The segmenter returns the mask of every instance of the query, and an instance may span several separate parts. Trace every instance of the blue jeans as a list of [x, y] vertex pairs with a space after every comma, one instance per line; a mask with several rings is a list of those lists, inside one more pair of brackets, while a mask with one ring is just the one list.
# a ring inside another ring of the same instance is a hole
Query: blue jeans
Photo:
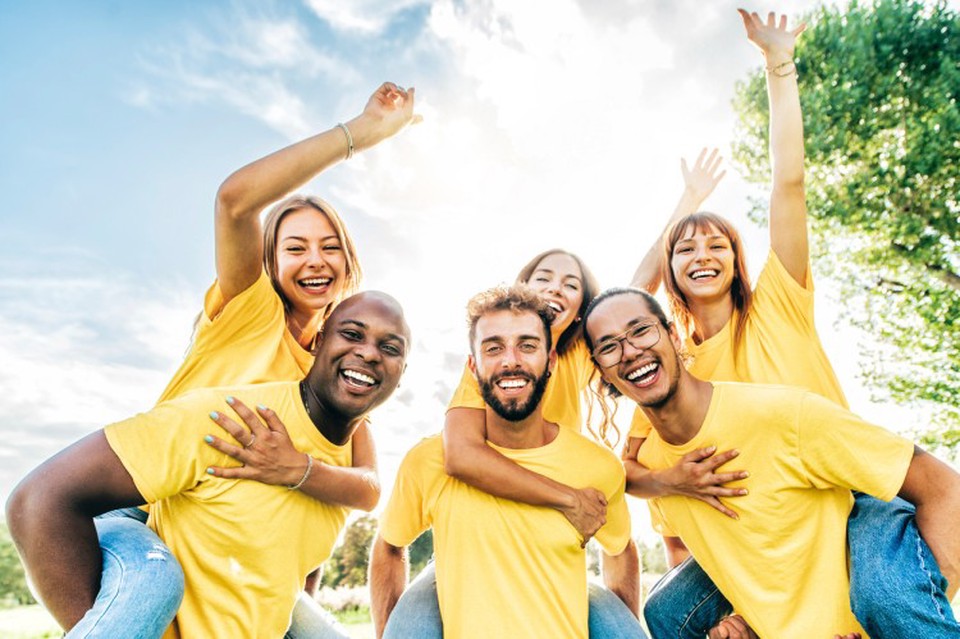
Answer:
[[855, 493], [856, 501], [848, 522], [848, 539], [850, 555], [851, 603], [852, 609], [863, 627], [873, 639], [935, 639], [960, 638], [960, 627], [945, 593], [946, 582], [933, 555], [916, 526], [914, 506], [899, 497], [888, 503], [866, 495]]
[[[93, 606], [67, 635], [67, 639], [109, 639], [120, 637], [135, 639], [160, 638], [175, 617], [184, 593], [184, 577], [180, 565], [162, 540], [146, 526], [147, 513], [139, 508], [124, 508], [106, 513], [95, 519], [103, 558], [101, 588]], [[344, 639], [349, 636], [330, 614], [304, 593], [300, 593], [295, 606], [286, 639]]]
[[[386, 624], [383, 639], [443, 639], [443, 630], [437, 594], [435, 567], [431, 561], [406, 589], [394, 608]], [[601, 586], [590, 583], [589, 588], [589, 636], [594, 639], [620, 638], [627, 639], [647, 639], [638, 620], [615, 594]]]
[[69, 639], [112, 639], [119, 637], [134, 639], [159, 639], [172, 621], [179, 607], [184, 591], [184, 578], [180, 565], [157, 535], [145, 525], [146, 513], [137, 509], [124, 509], [103, 515], [95, 520], [103, 559], [100, 589], [93, 606], [65, 637]]
[[350, 636], [329, 611], [320, 606], [315, 600], [304, 592], [300, 592], [292, 616], [290, 627], [283, 639], [349, 639]]
[[[899, 497], [889, 503], [855, 492], [855, 504], [848, 521], [848, 542], [850, 550], [851, 608], [872, 639], [960, 639], [960, 629], [945, 594], [946, 583], [932, 554], [920, 535], [915, 522], [915, 508]], [[732, 611], [730, 605], [692, 557], [666, 574], [650, 593], [644, 608], [644, 614], [651, 633], [655, 639], [703, 639], [708, 629]]]

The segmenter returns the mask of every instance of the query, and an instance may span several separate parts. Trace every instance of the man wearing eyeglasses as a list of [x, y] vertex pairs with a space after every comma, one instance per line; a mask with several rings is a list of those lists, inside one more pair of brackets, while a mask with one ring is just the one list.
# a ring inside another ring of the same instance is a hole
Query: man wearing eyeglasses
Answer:
[[[404, 549], [429, 527], [433, 528], [438, 596], [445, 639], [501, 637], [588, 637], [588, 590], [585, 552], [580, 534], [558, 511], [494, 497], [445, 474], [440, 435], [425, 439], [408, 453], [402, 463], [373, 548], [370, 569], [372, 610], [378, 637], [393, 634], [388, 619], [406, 584]], [[606, 522], [594, 536], [604, 550], [604, 583], [623, 601], [623, 626], [615, 636], [627, 638], [645, 637], [637, 618], [639, 601], [637, 548], [630, 538], [630, 519], [624, 497], [625, 478], [622, 464], [610, 450], [542, 418], [540, 400], [556, 356], [551, 347], [550, 321], [552, 313], [536, 293], [523, 286], [493, 289], [473, 298], [468, 307], [472, 353], [468, 363], [478, 381], [486, 406], [487, 439], [490, 445], [518, 463], [552, 479], [578, 488], [589, 486], [601, 491], [608, 500]]]
[[734, 487], [749, 487], [749, 494], [738, 498], [739, 519], [730, 518], [701, 501], [684, 497], [650, 499], [651, 516], [662, 533], [681, 537], [711, 579], [758, 636], [782, 639], [843, 636], [867, 637], [850, 608], [850, 585], [847, 573], [846, 527], [853, 500], [850, 490], [858, 490], [888, 501], [899, 496], [915, 507], [916, 529], [905, 543], [912, 543], [920, 559], [907, 566], [888, 559], [879, 547], [877, 568], [894, 580], [906, 570], [921, 565], [930, 587], [922, 594], [937, 601], [942, 614], [917, 627], [915, 637], [960, 637], [960, 628], [949, 613], [950, 600], [960, 582], [960, 537], [955, 532], [960, 513], [960, 476], [947, 465], [885, 429], [867, 423], [841, 406], [803, 389], [770, 385], [706, 382], [691, 375], [679, 361], [679, 338], [654, 299], [638, 289], [613, 289], [598, 296], [584, 315], [586, 341], [609, 389], [638, 403], [655, 428], [639, 452], [638, 462], [651, 469], [669, 468], [691, 450], [712, 446], [740, 450], [739, 460], [751, 471], [749, 482], [733, 481]]

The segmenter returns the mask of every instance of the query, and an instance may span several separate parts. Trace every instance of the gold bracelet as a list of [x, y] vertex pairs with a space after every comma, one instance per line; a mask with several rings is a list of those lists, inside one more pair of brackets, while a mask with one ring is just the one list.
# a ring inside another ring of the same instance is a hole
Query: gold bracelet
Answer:
[[341, 129], [344, 133], [346, 137], [347, 141], [347, 151], [345, 159], [348, 160], [351, 158], [354, 152], [354, 144], [353, 139], [348, 127], [343, 123], [338, 123], [336, 126]]
[[[798, 74], [795, 62], [793, 60], [789, 60], [768, 68], [767, 66], [766, 71], [777, 77], [786, 77], [791, 75]], [[782, 70], [789, 65], [794, 65], [791, 69], [787, 71]]]
[[306, 469], [303, 475], [299, 481], [295, 484], [285, 486], [289, 490], [296, 490], [300, 488], [307, 480], [311, 473], [314, 463], [312, 456], [306, 454], [308, 460]]

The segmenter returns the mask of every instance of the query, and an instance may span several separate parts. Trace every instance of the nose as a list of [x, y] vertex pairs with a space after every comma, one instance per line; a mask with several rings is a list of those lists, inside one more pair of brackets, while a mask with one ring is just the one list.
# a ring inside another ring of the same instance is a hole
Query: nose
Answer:
[[514, 350], [510, 348], [504, 350], [504, 354], [501, 360], [501, 367], [506, 369], [515, 368], [518, 364], [518, 359]]
[[637, 348], [626, 339], [624, 337], [620, 342], [622, 353], [621, 362], [630, 362], [641, 354], [645, 349]]
[[364, 340], [363, 341], [356, 343], [353, 350], [355, 355], [356, 355], [365, 362], [379, 361], [381, 354], [377, 344], [372, 341]]
[[705, 246], [701, 244], [696, 244], [694, 256], [696, 261], [701, 262], [707, 260], [708, 256]]
[[319, 247], [311, 247], [307, 252], [307, 266], [321, 267], [327, 263], [324, 257], [323, 252]]

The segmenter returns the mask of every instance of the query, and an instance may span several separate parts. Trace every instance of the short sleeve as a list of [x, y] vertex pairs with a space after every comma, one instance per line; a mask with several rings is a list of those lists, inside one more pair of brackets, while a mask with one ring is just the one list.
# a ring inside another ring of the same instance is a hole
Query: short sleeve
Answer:
[[652, 424], [640, 407], [636, 406], [634, 410], [633, 416], [629, 433], [629, 437], [640, 439], [644, 439], [648, 438], [652, 428]]
[[[150, 411], [108, 426], [104, 430], [108, 443], [132, 477], [139, 492], [150, 503], [185, 491], [212, 477], [205, 472], [208, 466], [237, 466], [235, 461], [204, 443], [203, 437], [211, 431], [211, 423], [202, 403], [178, 400], [160, 403]], [[182, 399], [189, 399], [195, 394], [188, 394]]]
[[272, 330], [278, 323], [285, 324], [285, 316], [282, 302], [274, 290], [265, 271], [261, 271], [259, 278], [249, 287], [225, 304], [218, 282], [214, 282], [204, 297], [204, 310], [198, 322], [194, 347], [201, 350], [211, 346], [240, 339], [245, 340], [255, 340]]
[[458, 387], [448, 405], [447, 410], [455, 408], [466, 408], [485, 409], [485, 403], [480, 393], [479, 386], [475, 377], [466, 364]]
[[608, 503], [606, 517], [606, 523], [596, 532], [596, 539], [607, 554], [613, 556], [620, 554], [627, 545], [631, 537], [631, 519], [625, 497], [625, 476], [621, 470], [622, 479], [612, 495], [608, 495]]
[[664, 516], [660, 507], [660, 499], [656, 498], [647, 501], [652, 527], [659, 535], [666, 537], [677, 537], [678, 535], [671, 529]]
[[814, 330], [814, 293], [811, 269], [808, 262], [807, 269], [806, 286], [801, 286], [786, 270], [776, 253], [771, 248], [766, 262], [758, 278], [754, 293], [754, 313], [765, 314], [769, 313], [786, 321], [791, 320], [801, 322], [807, 330]]
[[426, 441], [413, 448], [404, 458], [399, 469], [388, 504], [381, 516], [379, 531], [382, 538], [388, 543], [397, 547], [404, 547], [409, 545], [433, 523], [428, 511], [426, 484], [427, 474], [430, 465], [424, 457], [428, 449]]
[[902, 486], [913, 455], [914, 447], [912, 442], [878, 426], [866, 422], [848, 410], [813, 393], [805, 393], [799, 411], [798, 444], [800, 458], [813, 486], [820, 489], [838, 486], [866, 493], [888, 502], [896, 496]]

